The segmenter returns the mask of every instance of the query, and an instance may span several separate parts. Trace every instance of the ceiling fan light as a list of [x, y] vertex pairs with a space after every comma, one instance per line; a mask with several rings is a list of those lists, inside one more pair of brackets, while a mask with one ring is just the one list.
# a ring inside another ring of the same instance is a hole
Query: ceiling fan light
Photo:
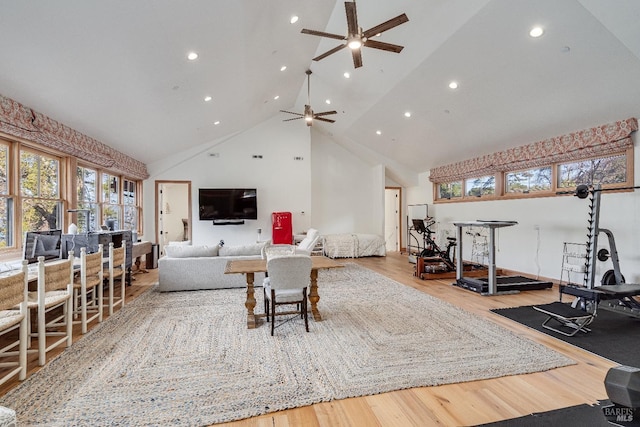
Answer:
[[313, 119], [312, 116], [308, 115], [307, 114], [304, 118], [305, 121], [308, 122], [312, 122]]
[[348, 40], [348, 47], [353, 50], [359, 49], [362, 45], [362, 41], [358, 37], [354, 37]]

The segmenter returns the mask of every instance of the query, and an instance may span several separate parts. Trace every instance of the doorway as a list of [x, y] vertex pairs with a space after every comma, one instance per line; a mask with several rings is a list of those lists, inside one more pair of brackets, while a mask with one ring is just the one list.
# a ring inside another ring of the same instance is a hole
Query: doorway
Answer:
[[192, 218], [191, 181], [155, 181], [156, 194], [156, 240], [159, 246], [160, 256], [164, 255], [164, 246], [171, 241], [191, 241], [192, 235]]
[[401, 249], [401, 187], [385, 187], [385, 240], [386, 250], [389, 251], [399, 252]]

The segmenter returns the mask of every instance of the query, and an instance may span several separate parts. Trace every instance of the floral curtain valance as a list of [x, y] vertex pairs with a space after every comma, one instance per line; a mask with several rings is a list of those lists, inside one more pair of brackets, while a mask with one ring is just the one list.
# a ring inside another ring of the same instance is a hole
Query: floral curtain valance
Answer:
[[638, 129], [638, 123], [636, 118], [627, 119], [583, 130], [491, 154], [435, 168], [430, 171], [430, 182], [443, 183], [461, 180], [467, 178], [489, 175], [499, 172], [528, 169], [542, 166], [557, 162], [575, 161], [589, 157], [600, 156], [624, 150], [633, 146], [630, 134]]
[[126, 176], [135, 179], [147, 179], [149, 175], [145, 164], [134, 159], [102, 143], [62, 124], [40, 113], [36, 112], [9, 98], [0, 95], [0, 131], [8, 135], [35, 142], [46, 147], [55, 149], [61, 152], [93, 163], [101, 167], [122, 173]]

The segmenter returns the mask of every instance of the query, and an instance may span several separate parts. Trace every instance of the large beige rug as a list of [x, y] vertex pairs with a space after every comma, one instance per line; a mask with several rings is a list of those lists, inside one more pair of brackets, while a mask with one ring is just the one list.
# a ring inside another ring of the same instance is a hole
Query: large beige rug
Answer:
[[[0, 404], [16, 409], [20, 425], [74, 426], [87, 425], [126, 425], [197, 426], [233, 420], [334, 399], [373, 394], [405, 388], [468, 381], [551, 369], [573, 363], [570, 359], [457, 308], [356, 265], [348, 263], [345, 268], [322, 272], [320, 278], [320, 308], [324, 319], [321, 323], [310, 320], [310, 332], [306, 334], [301, 320], [295, 319], [278, 328], [273, 338], [266, 324], [254, 330], [246, 330], [244, 293], [242, 289], [169, 293], [147, 292], [96, 328], [2, 399]], [[259, 308], [262, 302], [261, 290], [257, 291]]]

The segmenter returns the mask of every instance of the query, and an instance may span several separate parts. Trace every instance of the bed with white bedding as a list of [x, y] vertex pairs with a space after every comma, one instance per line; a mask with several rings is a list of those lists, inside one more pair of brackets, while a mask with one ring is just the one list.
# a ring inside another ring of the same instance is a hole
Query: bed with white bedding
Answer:
[[372, 256], [385, 256], [386, 252], [385, 241], [381, 236], [373, 234], [353, 233], [343, 233], [339, 234], [324, 235], [324, 253], [327, 257], [334, 258], [354, 258]]

